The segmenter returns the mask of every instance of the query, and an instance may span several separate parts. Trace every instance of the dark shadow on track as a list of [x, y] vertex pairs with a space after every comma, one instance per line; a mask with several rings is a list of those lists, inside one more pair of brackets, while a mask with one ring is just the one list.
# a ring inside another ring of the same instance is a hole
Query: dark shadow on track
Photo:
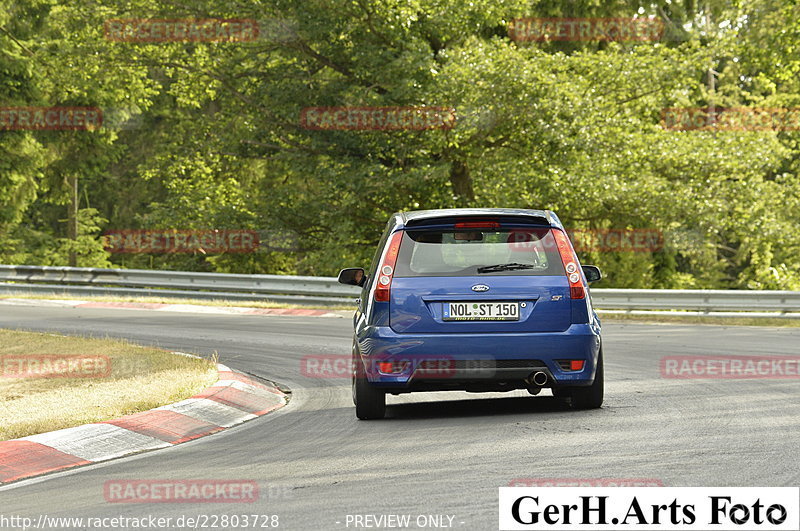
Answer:
[[394, 420], [488, 416], [531, 414], [562, 414], [567, 412], [579, 415], [587, 412], [572, 411], [570, 407], [565, 401], [548, 396], [538, 397], [525, 397], [493, 398], [468, 400], [433, 401], [426, 402], [398, 404], [388, 404], [386, 418]]

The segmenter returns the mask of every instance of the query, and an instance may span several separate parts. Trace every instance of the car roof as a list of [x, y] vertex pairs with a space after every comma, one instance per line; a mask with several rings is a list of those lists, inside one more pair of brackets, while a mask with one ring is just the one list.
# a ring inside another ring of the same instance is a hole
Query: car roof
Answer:
[[468, 217], [479, 217], [492, 216], [505, 217], [528, 218], [529, 221], [548, 224], [552, 226], [561, 227], [561, 223], [555, 213], [549, 210], [498, 208], [455, 208], [453, 209], [439, 209], [399, 212], [395, 214], [398, 225], [408, 225], [425, 224], [425, 221], [433, 220], [437, 218]]

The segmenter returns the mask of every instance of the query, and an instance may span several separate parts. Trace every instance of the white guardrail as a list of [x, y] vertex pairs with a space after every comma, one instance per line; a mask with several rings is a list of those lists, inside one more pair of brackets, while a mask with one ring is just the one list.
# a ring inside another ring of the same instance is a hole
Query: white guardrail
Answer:
[[[83, 268], [13, 265], [0, 265], [0, 294], [32, 294], [86, 296], [103, 295], [133, 297], [151, 296], [172, 298], [246, 300], [265, 300], [312, 305], [346, 305], [354, 302], [361, 289], [340, 284], [334, 278], [301, 276], [206, 273], [151, 270]], [[602, 313], [652, 314], [679, 311], [683, 314], [698, 315], [764, 317], [800, 318], [800, 292], [788, 291], [701, 290], [591, 289], [594, 306]]]

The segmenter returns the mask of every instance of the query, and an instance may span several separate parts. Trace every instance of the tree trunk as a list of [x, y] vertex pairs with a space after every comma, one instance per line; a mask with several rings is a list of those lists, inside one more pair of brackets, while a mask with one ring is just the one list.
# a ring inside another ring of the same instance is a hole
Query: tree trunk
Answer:
[[460, 206], [466, 206], [472, 203], [475, 199], [469, 170], [465, 162], [457, 160], [452, 162], [450, 173], [450, 181], [452, 186], [453, 192], [456, 197], [456, 203]]
[[[78, 232], [78, 221], [77, 217], [79, 200], [78, 191], [78, 180], [77, 175], [73, 174], [67, 178], [70, 191], [70, 203], [68, 211], [68, 221], [67, 233], [68, 238], [74, 242], [77, 240]], [[71, 250], [68, 257], [70, 267], [77, 267], [77, 255], [75, 251]]]
[[[708, 115], [712, 125], [716, 125], [717, 120], [716, 111], [716, 81], [715, 77], [716, 73], [714, 69], [714, 58], [712, 57], [709, 62], [709, 67], [707, 72], [708, 106]], [[712, 26], [711, 9], [710, 4], [707, 3], [705, 9], [705, 20], [707, 31], [710, 36], [712, 33]], [[716, 131], [714, 128], [714, 133], [716, 136]]]

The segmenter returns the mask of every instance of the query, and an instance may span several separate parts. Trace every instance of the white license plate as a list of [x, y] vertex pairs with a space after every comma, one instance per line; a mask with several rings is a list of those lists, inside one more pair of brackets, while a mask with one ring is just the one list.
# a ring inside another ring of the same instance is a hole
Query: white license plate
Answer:
[[443, 320], [448, 321], [519, 321], [519, 302], [445, 302], [443, 305]]

